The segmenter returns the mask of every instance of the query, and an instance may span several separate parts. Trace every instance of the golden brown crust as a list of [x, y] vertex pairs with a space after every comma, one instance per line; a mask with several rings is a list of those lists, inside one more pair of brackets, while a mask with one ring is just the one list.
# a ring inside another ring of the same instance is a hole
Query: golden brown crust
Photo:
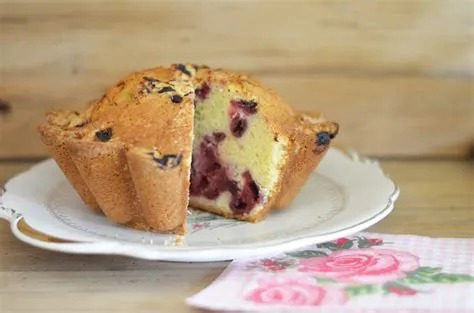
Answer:
[[[140, 229], [166, 233], [184, 234], [188, 201], [189, 177], [192, 148], [193, 114], [194, 91], [189, 83], [169, 81], [174, 77], [174, 72], [163, 67], [129, 75], [122, 81], [107, 92], [100, 100], [81, 111], [67, 111], [57, 110], [48, 113], [47, 118], [49, 124], [42, 128], [51, 128], [55, 130], [48, 138], [62, 148], [61, 154], [52, 153], [52, 157], [59, 162], [66, 163], [69, 167], [63, 167], [65, 172], [72, 177], [71, 182], [79, 192], [92, 197], [108, 218], [117, 223]], [[83, 196], [85, 203], [93, 204], [87, 197]], [[40, 130], [41, 137], [45, 137], [45, 130]]]
[[181, 234], [186, 232], [185, 224], [188, 201], [190, 166], [179, 166], [165, 170], [160, 169], [150, 156], [141, 151], [133, 150], [127, 153], [128, 164], [137, 193], [139, 201], [142, 205], [142, 213], [151, 230]]
[[327, 132], [329, 136], [335, 137], [339, 130], [339, 124], [327, 121], [319, 114], [302, 113], [296, 117], [292, 127], [294, 127], [290, 139], [292, 146], [286, 167], [280, 180], [281, 184], [280, 191], [274, 205], [275, 209], [286, 208], [297, 195], [308, 179], [312, 172], [316, 169], [330, 147], [330, 143], [326, 144], [322, 144], [318, 143], [317, 135], [323, 132]]
[[135, 190], [131, 180], [126, 158], [124, 146], [119, 144], [96, 142], [80, 140], [66, 140], [66, 146], [79, 172], [90, 189], [99, 205], [106, 216], [116, 223], [123, 224], [142, 221], [140, 206], [136, 198]]
[[52, 157], [56, 162], [58, 166], [81, 198], [92, 209], [97, 212], [101, 212], [101, 209], [87, 185], [78, 171], [78, 170], [72, 159], [68, 150], [65, 146], [65, 139], [61, 137], [61, 131], [55, 127], [46, 124], [42, 124], [37, 129], [42, 141], [48, 149]]

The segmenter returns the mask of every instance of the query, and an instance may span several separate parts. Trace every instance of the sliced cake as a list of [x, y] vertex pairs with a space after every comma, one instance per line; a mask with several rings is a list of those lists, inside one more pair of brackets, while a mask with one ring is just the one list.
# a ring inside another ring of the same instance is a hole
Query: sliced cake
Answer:
[[[194, 75], [188, 70], [194, 80], [196, 97], [195, 103], [193, 153], [191, 172], [190, 202], [192, 207], [230, 217], [254, 222], [260, 220], [274, 207], [285, 207], [297, 193], [326, 151], [330, 141], [338, 131], [338, 124], [326, 122], [319, 115], [318, 119], [295, 112], [277, 93], [245, 75], [221, 70], [211, 70], [201, 67]], [[317, 140], [325, 134], [329, 135], [327, 140]]]
[[135, 73], [126, 77], [100, 99], [82, 111], [53, 111], [48, 114], [48, 122], [38, 128], [44, 143], [49, 147], [51, 154], [85, 203], [97, 211], [101, 211], [112, 221], [134, 228], [158, 232], [183, 234], [186, 230], [186, 211], [188, 206], [227, 217], [254, 222], [263, 219], [271, 209], [287, 207], [324, 156], [332, 140], [338, 134], [338, 124], [326, 121], [320, 114], [297, 112], [273, 90], [243, 74], [188, 64], [176, 64]]

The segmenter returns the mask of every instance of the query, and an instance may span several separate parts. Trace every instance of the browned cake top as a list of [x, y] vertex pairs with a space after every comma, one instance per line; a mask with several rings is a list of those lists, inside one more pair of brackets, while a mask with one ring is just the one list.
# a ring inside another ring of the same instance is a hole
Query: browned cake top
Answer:
[[[190, 64], [174, 64], [169, 67], [158, 67], [133, 73], [125, 77], [118, 83], [107, 91], [100, 100], [91, 104], [82, 110], [55, 110], [47, 114], [48, 123], [62, 129], [68, 135], [96, 141], [118, 141], [128, 146], [139, 146], [145, 149], [159, 148], [160, 153], [168, 153], [182, 149], [183, 136], [188, 136], [182, 129], [188, 129], [193, 120], [191, 111], [195, 96], [200, 96], [210, 85], [235, 91], [242, 100], [253, 104], [262, 115], [275, 133], [291, 138], [302, 129], [315, 133], [315, 144], [334, 139], [338, 132], [337, 123], [327, 121], [317, 113], [302, 115], [279, 96], [276, 91], [262, 84], [257, 80], [245, 74], [222, 69], [211, 69], [207, 67]], [[156, 131], [156, 136], [150, 136], [150, 131]]]

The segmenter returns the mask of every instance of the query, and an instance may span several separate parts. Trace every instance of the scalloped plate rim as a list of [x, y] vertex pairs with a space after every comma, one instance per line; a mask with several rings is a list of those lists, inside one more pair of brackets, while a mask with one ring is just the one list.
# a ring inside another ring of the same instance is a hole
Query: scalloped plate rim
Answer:
[[[171, 247], [159, 247], [136, 243], [132, 243], [109, 240], [85, 242], [50, 242], [33, 238], [22, 231], [19, 226], [22, 221], [30, 227], [27, 222], [27, 218], [21, 214], [13, 212], [10, 216], [0, 214], [0, 217], [10, 222], [10, 228], [14, 236], [21, 241], [35, 247], [51, 251], [75, 254], [108, 255], [117, 255], [141, 259], [162, 261], [183, 262], [198, 262], [225, 261], [240, 258], [251, 257], [283, 250], [296, 250], [311, 245], [329, 241], [356, 233], [374, 225], [389, 215], [393, 210], [400, 193], [399, 187], [395, 184], [375, 161], [362, 157], [354, 151], [342, 152], [353, 162], [370, 163], [378, 167], [381, 173], [393, 186], [393, 191], [388, 197], [386, 206], [371, 217], [350, 226], [330, 232], [304, 237], [291, 238], [284, 240], [277, 240], [279, 243], [266, 241], [262, 243], [242, 244], [238, 247], [221, 245], [214, 248], [188, 247], [184, 250], [175, 249]], [[7, 195], [9, 186], [19, 175], [27, 175], [40, 165], [52, 159], [48, 159], [38, 163], [7, 181], [5, 185]], [[0, 203], [0, 213], [2, 213], [1, 201]], [[40, 234], [40, 230], [32, 229]], [[192, 257], [185, 255], [192, 253]], [[224, 257], [229, 254], [233, 257]], [[45, 234], [47, 238], [52, 236]], [[341, 149], [330, 148], [336, 150]]]

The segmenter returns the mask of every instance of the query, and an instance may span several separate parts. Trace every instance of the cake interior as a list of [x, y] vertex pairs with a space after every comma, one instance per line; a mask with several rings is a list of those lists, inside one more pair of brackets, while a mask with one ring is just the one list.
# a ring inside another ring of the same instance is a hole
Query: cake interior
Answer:
[[278, 138], [260, 114], [257, 99], [244, 99], [230, 86], [213, 86], [209, 83], [205, 83], [196, 90], [194, 125], [193, 153], [191, 169], [190, 203], [192, 207], [218, 213], [225, 216], [239, 217], [253, 220], [264, 207], [279, 178], [279, 171], [286, 152], [286, 145], [284, 141]]

